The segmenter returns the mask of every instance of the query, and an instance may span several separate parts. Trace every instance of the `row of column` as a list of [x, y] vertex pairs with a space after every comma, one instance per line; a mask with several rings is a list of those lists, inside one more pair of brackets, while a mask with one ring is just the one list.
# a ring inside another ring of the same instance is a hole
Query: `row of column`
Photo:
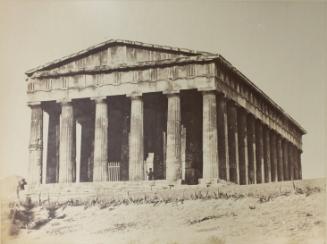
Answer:
[[[65, 101], [61, 103], [61, 111], [51, 111], [49, 118], [49, 128], [48, 147], [55, 148], [57, 143], [59, 147], [59, 152], [56, 156], [56, 150], [48, 150], [48, 164], [45, 172], [42, 172], [43, 154], [43, 109], [41, 103], [31, 104], [31, 125], [29, 153], [29, 180], [30, 184], [40, 184], [43, 177], [48, 179], [42, 182], [48, 181], [52, 182], [67, 183], [76, 181], [76, 123], [74, 115], [73, 102]], [[107, 154], [108, 142], [108, 115], [106, 97], [94, 99], [96, 112], [95, 121], [94, 146], [94, 156], [93, 181], [104, 181], [108, 180], [108, 173], [107, 168], [108, 158]], [[58, 171], [58, 179], [51, 179], [54, 175], [53, 171]], [[60, 126], [58, 126], [58, 119], [59, 121]], [[59, 130], [59, 137], [57, 134]]]
[[[265, 126], [258, 120], [241, 108], [221, 95], [217, 95], [216, 91], [203, 91], [203, 126], [202, 130], [203, 140], [203, 165], [202, 180], [206, 182], [222, 179], [240, 184], [258, 183], [284, 180], [301, 179], [301, 172], [300, 151], [293, 145], [285, 140], [279, 135]], [[181, 150], [181, 110], [180, 93], [167, 93], [168, 105], [167, 117], [166, 162], [166, 180], [175, 182], [182, 179]], [[59, 153], [59, 183], [74, 182], [76, 177], [76, 168], [75, 124], [73, 106], [71, 102], [61, 102]], [[129, 146], [129, 179], [135, 181], [144, 179], [143, 127], [143, 104], [142, 95], [131, 96], [131, 112]], [[94, 98], [95, 104], [94, 160], [93, 175], [93, 181], [108, 181], [107, 165], [108, 161], [108, 111], [106, 97]], [[41, 103], [30, 105], [32, 112], [30, 145], [29, 174], [31, 184], [39, 184], [42, 179], [43, 112]]]
[[221, 94], [218, 95], [214, 92], [203, 92], [203, 181], [210, 182], [219, 178], [234, 182], [238, 184], [251, 184], [278, 181], [300, 179], [302, 178], [301, 169], [301, 150], [274, 131], [250, 114], [243, 108], [231, 101]]

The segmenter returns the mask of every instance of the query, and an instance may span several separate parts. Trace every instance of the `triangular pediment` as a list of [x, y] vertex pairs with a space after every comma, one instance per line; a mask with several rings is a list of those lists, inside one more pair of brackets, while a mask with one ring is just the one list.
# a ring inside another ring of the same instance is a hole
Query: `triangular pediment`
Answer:
[[96, 67], [107, 66], [132, 65], [139, 63], [150, 61], [157, 61], [182, 57], [209, 54], [205, 52], [201, 52], [185, 49], [143, 43], [123, 40], [109, 40], [81, 51], [54, 61], [27, 71], [26, 74], [30, 76], [39, 71], [55, 71], [61, 72], [77, 70]]

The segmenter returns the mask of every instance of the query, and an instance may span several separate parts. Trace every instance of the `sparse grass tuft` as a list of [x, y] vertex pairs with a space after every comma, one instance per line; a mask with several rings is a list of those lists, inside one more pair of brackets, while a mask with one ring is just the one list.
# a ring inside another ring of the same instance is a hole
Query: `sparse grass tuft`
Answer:
[[196, 219], [194, 220], [188, 221], [188, 224], [192, 225], [200, 223], [206, 221], [214, 219], [216, 219], [229, 215], [227, 214], [222, 214], [220, 215], [213, 215], [204, 217], [200, 219]]
[[220, 237], [213, 236], [211, 237], [209, 237], [206, 242], [206, 243], [211, 244], [225, 244], [225, 241], [219, 238]]

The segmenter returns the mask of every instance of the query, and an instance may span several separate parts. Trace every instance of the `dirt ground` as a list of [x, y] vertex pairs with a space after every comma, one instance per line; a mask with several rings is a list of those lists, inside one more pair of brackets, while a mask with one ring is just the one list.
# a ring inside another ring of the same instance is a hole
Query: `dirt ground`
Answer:
[[[68, 206], [57, 209], [63, 218], [55, 218], [36, 230], [21, 229], [18, 235], [10, 238], [4, 243], [17, 244], [37, 244], [54, 243], [58, 244], [91, 243], [97, 244], [108, 243], [205, 243], [219, 244], [256, 243], [268, 244], [283, 243], [287, 244], [308, 243], [313, 244], [325, 243], [326, 211], [326, 192], [322, 191], [308, 194], [300, 194], [294, 193], [286, 196], [282, 195], [275, 198], [263, 201], [256, 197], [250, 197], [202, 200], [187, 200], [178, 202], [151, 204], [136, 204], [113, 206], [109, 206], [102, 208], [96, 205], [87, 207], [83, 206]], [[42, 212], [41, 206], [38, 211]]]

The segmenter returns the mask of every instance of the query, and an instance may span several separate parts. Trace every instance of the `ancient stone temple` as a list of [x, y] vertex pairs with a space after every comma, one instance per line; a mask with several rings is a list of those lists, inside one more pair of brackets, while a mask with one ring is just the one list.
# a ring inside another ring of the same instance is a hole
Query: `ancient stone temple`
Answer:
[[[215, 182], [220, 179], [242, 184], [251, 184], [298, 179], [302, 179], [301, 164], [301, 136], [306, 133], [302, 127], [239, 71], [220, 55], [183, 49], [122, 40], [110, 40], [105, 42], [49, 63], [26, 72], [27, 82], [28, 105], [31, 109], [31, 126], [29, 150], [29, 184], [119, 181], [139, 181], [148, 180], [151, 170], [151, 180], [162, 180], [167, 182], [191, 184]], [[76, 124], [80, 128], [80, 138], [77, 142]], [[43, 123], [44, 113], [48, 114], [48, 124]], [[47, 131], [47, 141], [43, 140], [44, 131]]]

